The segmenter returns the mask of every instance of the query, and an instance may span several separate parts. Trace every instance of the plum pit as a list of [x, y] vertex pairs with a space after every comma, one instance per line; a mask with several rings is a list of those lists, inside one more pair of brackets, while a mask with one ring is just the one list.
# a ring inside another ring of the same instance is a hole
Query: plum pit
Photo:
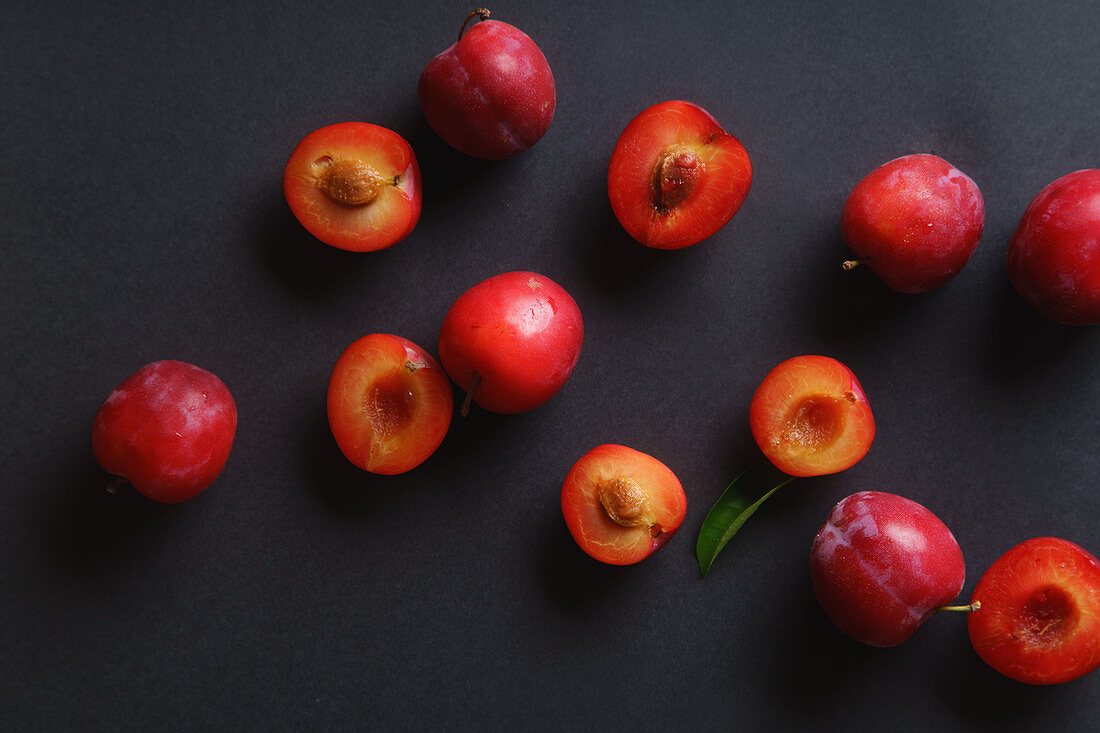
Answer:
[[326, 196], [336, 203], [348, 206], [363, 206], [370, 203], [377, 198], [385, 182], [384, 177], [373, 167], [363, 161], [352, 159], [335, 160], [328, 155], [319, 157], [314, 163], [314, 167], [320, 169], [317, 185]]
[[626, 527], [636, 527], [644, 525], [652, 525], [654, 517], [647, 493], [642, 488], [632, 477], [616, 477], [598, 483], [597, 495], [601, 505], [609, 518], [617, 524]]
[[659, 211], [666, 212], [686, 200], [695, 191], [705, 166], [694, 150], [687, 147], [680, 147], [666, 152], [658, 158], [653, 171], [653, 183], [654, 205]]

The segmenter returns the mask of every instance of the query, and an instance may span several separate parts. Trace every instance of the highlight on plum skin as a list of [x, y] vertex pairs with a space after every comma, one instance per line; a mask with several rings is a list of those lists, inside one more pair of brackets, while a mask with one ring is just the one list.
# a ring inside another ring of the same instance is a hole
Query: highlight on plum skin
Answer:
[[834, 358], [814, 355], [805, 355], [789, 359], [776, 366], [763, 380], [752, 398], [749, 413], [751, 431], [762, 452], [780, 470], [792, 476], [816, 476], [843, 471], [858, 462], [869, 450], [875, 436], [875, 421], [863, 389], [853, 371]]
[[959, 545], [946, 525], [928, 509], [909, 499], [885, 492], [865, 491], [850, 495], [836, 505], [814, 539], [811, 551], [810, 574], [815, 594], [827, 616], [845, 633], [860, 642], [877, 647], [895, 646], [905, 641], [937, 610], [957, 597], [965, 581], [965, 565]]
[[615, 216], [633, 238], [649, 247], [661, 249], [679, 249], [693, 245], [713, 235], [726, 225], [742, 205], [751, 185], [752, 167], [746, 149], [704, 109], [690, 102], [675, 100], [657, 104], [643, 111], [628, 124], [615, 145], [608, 169], [608, 194]]
[[[429, 125], [448, 145], [466, 155], [487, 160], [503, 160], [531, 147], [546, 133], [554, 117], [556, 98], [554, 79], [548, 63], [540, 48], [529, 36], [510, 24], [488, 19], [489, 11], [480, 7], [469, 15], [460, 32], [459, 40], [431, 60], [421, 73], [418, 84], [418, 98]], [[482, 20], [469, 25], [476, 15]]]
[[284, 171], [284, 194], [292, 211], [303, 227], [319, 240], [336, 248], [357, 252], [377, 251], [392, 246], [410, 234], [419, 220], [421, 210], [422, 188], [418, 163], [411, 147], [400, 135], [386, 128], [363, 122], [345, 122], [324, 127], [310, 133], [295, 148]]
[[971, 597], [982, 606], [968, 617], [968, 629], [972, 645], [982, 659], [1000, 673], [1021, 682], [1037, 685], [1059, 684], [1083, 677], [1100, 666], [1100, 563], [1094, 555], [1075, 543], [1060, 538], [1038, 537], [1015, 546], [994, 562], [978, 582]]
[[195, 365], [179, 361], [165, 360], [147, 364], [130, 375], [111, 392], [95, 416], [92, 433], [93, 450], [97, 461], [106, 471], [124, 478], [146, 497], [162, 503], [177, 503], [192, 498], [207, 488], [223, 470], [232, 448], [237, 422], [237, 409], [229, 390], [217, 376]]
[[606, 444], [594, 448], [579, 459], [568, 473], [563, 484], [561, 499], [562, 510], [568, 529], [580, 548], [594, 559], [613, 565], [625, 565], [640, 562], [668, 543], [680, 527], [686, 514], [686, 497], [678, 478], [665, 464], [650, 455], [622, 445]]
[[1042, 189], [1027, 207], [1011, 239], [1007, 255], [1008, 275], [1015, 289], [1030, 305], [1047, 318], [1068, 325], [1100, 325], [1100, 169], [1084, 169], [1060, 177]]
[[980, 241], [984, 227], [984, 200], [978, 187], [971, 178], [940, 157], [928, 154], [915, 154], [900, 157], [877, 168], [860, 181], [848, 196], [842, 211], [842, 236], [858, 259], [844, 263], [847, 270], [856, 264], [864, 264], [876, 273], [889, 287], [904, 293], [920, 293], [941, 286], [956, 275], [969, 261]]
[[493, 276], [476, 284], [457, 298], [446, 314], [440, 331], [439, 344], [440, 360], [447, 373], [468, 396], [461, 412], [467, 412], [471, 400], [490, 412], [513, 414], [529, 411], [547, 402], [565, 385], [577, 364], [583, 343], [584, 327], [579, 307], [567, 291], [548, 277], [528, 271], [516, 271]]
[[453, 395], [449, 380], [435, 359], [422, 348], [404, 338], [388, 334], [370, 334], [355, 341], [339, 356], [330, 378], [327, 397], [327, 408], [330, 427], [339, 448], [353, 464], [369, 472], [387, 475], [399, 474], [413, 469], [432, 455], [442, 442], [448, 430], [453, 412]]

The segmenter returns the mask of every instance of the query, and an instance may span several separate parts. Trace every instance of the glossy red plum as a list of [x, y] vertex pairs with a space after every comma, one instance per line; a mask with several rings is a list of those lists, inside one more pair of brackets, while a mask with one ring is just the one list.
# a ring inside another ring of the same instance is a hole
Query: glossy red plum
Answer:
[[1044, 188], [1029, 204], [1012, 237], [1007, 256], [1008, 274], [1015, 288], [1026, 301], [1047, 318], [1067, 325], [1094, 325], [1100, 323], [1100, 169], [1084, 169], [1061, 177]]
[[218, 377], [194, 365], [178, 361], [159, 361], [147, 365], [133, 373], [114, 389], [98, 411], [93, 424], [92, 443], [96, 460], [108, 472], [124, 477], [142, 494], [158, 502], [177, 503], [193, 497], [208, 487], [222, 471], [232, 447], [237, 421], [236, 407], [230, 392]]
[[573, 298], [555, 282], [539, 274], [521, 271], [501, 274], [480, 282], [460, 296], [447, 312], [440, 332], [439, 355], [447, 374], [483, 408], [497, 413], [520, 413], [542, 405], [561, 389], [571, 374], [578, 360], [583, 340], [583, 324], [580, 312]]
[[608, 444], [599, 446], [585, 454], [569, 471], [563, 485], [561, 500], [563, 514], [570, 532], [582, 550], [597, 560], [614, 565], [638, 563], [665, 545], [681, 526], [686, 513], [686, 498], [680, 482], [669, 468], [652, 456], [621, 445]]
[[880, 647], [894, 646], [903, 642], [941, 606], [951, 602], [961, 590], [965, 579], [965, 566], [961, 551], [952, 533], [934, 514], [916, 502], [885, 492], [865, 491], [851, 495], [836, 505], [814, 539], [811, 552], [810, 571], [814, 591], [825, 613], [845, 633], [863, 643]]
[[956, 275], [967, 263], [978, 245], [984, 226], [984, 200], [975, 182], [942, 158], [927, 154], [916, 154], [895, 159], [874, 170], [855, 187], [846, 200], [842, 215], [842, 236], [852, 251], [890, 287], [903, 293], [920, 293], [942, 285]]
[[490, 160], [502, 160], [529, 148], [545, 134], [554, 116], [556, 98], [554, 80], [549, 66], [540, 48], [522, 31], [507, 23], [483, 19], [464, 31], [457, 42], [431, 60], [421, 73], [418, 90], [421, 107], [431, 127], [448, 145], [469, 156]]
[[1075, 543], [1058, 538], [1040, 537], [1021, 543], [996, 560], [978, 582], [972, 597], [981, 607], [967, 616], [971, 642], [981, 658], [1000, 673], [1022, 682], [1039, 685], [1058, 684], [1080, 678], [1100, 666], [1100, 564], [1096, 557]]
[[614, 213], [624, 228], [633, 238], [650, 247], [662, 249], [680, 249], [697, 243], [719, 231], [740, 208], [751, 186], [752, 168], [746, 149], [704, 109], [687, 101], [668, 101], [650, 107], [633, 119], [621, 135], [612, 153], [608, 174], [608, 194]]

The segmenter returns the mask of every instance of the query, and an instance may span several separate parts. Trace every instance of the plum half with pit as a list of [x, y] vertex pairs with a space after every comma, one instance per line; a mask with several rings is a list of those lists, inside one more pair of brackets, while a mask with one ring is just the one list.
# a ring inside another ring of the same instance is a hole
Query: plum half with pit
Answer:
[[409, 235], [419, 220], [422, 194], [419, 167], [411, 146], [400, 135], [386, 128], [363, 122], [346, 122], [323, 127], [307, 135], [295, 148], [284, 171], [284, 194], [294, 215], [311, 234], [330, 246], [354, 252], [376, 251], [390, 247]]
[[[418, 91], [420, 104], [430, 126], [451, 147], [471, 157], [489, 160], [505, 159], [531, 147], [547, 132], [555, 113], [556, 97], [554, 81], [549, 65], [539, 46], [527, 35], [510, 24], [488, 19], [489, 11], [480, 7], [469, 15], [460, 32], [458, 41], [430, 61], [419, 76]], [[475, 16], [482, 19], [466, 30], [467, 25]]]
[[622, 445], [606, 444], [592, 449], [577, 461], [566, 476], [561, 495], [562, 511], [569, 530], [577, 544], [590, 556], [606, 564], [623, 565], [640, 562], [665, 545], [680, 528], [686, 513], [686, 497], [678, 478], [665, 464], [650, 455]]
[[1062, 176], [1041, 190], [1026, 209], [1012, 237], [1007, 256], [1008, 274], [1015, 289], [1037, 311], [1048, 318], [1067, 325], [1100, 325], [1100, 169], [1084, 169]]
[[92, 446], [97, 461], [105, 470], [124, 478], [146, 497], [162, 503], [177, 503], [191, 498], [203, 491], [216, 479], [225, 466], [233, 444], [237, 422], [236, 405], [226, 385], [211, 372], [186, 362], [167, 360], [147, 364], [129, 376], [112, 391], [95, 416], [92, 434]]
[[938, 517], [917, 502], [887, 492], [865, 491], [848, 496], [836, 505], [814, 539], [811, 552], [810, 573], [814, 591], [825, 613], [846, 634], [865, 644], [881, 647], [895, 646], [905, 641], [937, 610], [957, 597], [965, 581], [965, 566], [962, 553], [952, 533]]
[[940, 286], [952, 278], [967, 264], [979, 243], [984, 227], [984, 201], [979, 189], [972, 179], [942, 158], [928, 154], [913, 154], [892, 160], [871, 172], [849, 194], [842, 211], [842, 235], [847, 245], [858, 255], [858, 259], [845, 262], [846, 270], [863, 263], [876, 273], [887, 286], [904, 293], [921, 293]]
[[752, 181], [752, 168], [746, 149], [702, 107], [686, 101], [674, 100], [656, 104], [637, 115], [624, 130], [614, 148], [609, 165], [607, 186], [610, 202], [615, 215], [623, 227], [633, 238], [649, 247], [660, 249], [679, 249], [693, 245], [713, 235], [729, 222], [746, 198]]

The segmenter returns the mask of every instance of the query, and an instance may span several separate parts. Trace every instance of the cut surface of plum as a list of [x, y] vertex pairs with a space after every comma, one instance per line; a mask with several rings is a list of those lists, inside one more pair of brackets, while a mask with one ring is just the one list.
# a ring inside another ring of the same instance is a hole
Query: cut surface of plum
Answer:
[[775, 367], [764, 379], [754, 395], [750, 407], [750, 424], [755, 440], [767, 458], [779, 469], [793, 476], [813, 476], [839, 472], [855, 464], [867, 453], [874, 439], [875, 423], [865, 394], [857, 378], [844, 364], [829, 357], [807, 355], [790, 359]]
[[678, 249], [692, 245], [714, 234], [729, 221], [741, 206], [751, 185], [752, 169], [747, 152], [737, 139], [726, 132], [710, 114], [697, 105], [683, 101], [670, 101], [654, 105], [634, 118], [621, 135], [612, 154], [608, 175], [608, 193], [614, 213], [626, 231], [642, 244], [659, 249]]
[[292, 211], [301, 224], [322, 242], [341, 249], [360, 252], [384, 249], [404, 239], [415, 227], [421, 211], [421, 183], [418, 165], [411, 147], [400, 135], [386, 128], [362, 122], [346, 122], [325, 127], [308, 134], [294, 150], [284, 171], [284, 193]]
[[444, 372], [429, 354], [408, 340], [388, 334], [372, 334], [359, 339], [346, 349], [337, 361], [330, 379], [327, 400], [330, 427], [340, 449], [353, 464], [373, 473], [396, 474], [410, 470], [426, 460], [439, 446], [448, 431], [453, 409], [453, 392]]
[[686, 497], [679, 481], [667, 466], [652, 456], [622, 445], [606, 444], [594, 448], [575, 463], [564, 481], [561, 498], [562, 509], [569, 531], [581, 549], [597, 560], [614, 565], [632, 564], [641, 561], [666, 544], [681, 526], [686, 512]]

